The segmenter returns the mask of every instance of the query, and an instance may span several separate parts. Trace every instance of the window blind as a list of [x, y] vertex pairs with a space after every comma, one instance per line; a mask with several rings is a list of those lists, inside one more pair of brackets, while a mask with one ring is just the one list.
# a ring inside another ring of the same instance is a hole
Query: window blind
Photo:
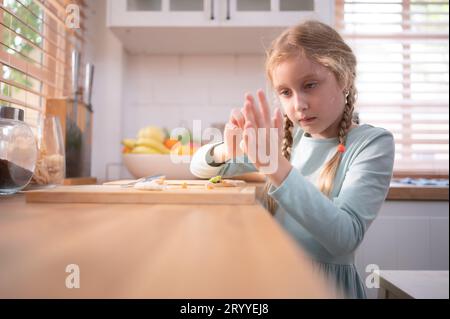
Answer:
[[358, 60], [358, 75], [357, 86], [359, 93], [357, 107], [362, 122], [386, 128], [394, 134], [396, 143], [396, 159], [394, 169], [396, 173], [419, 173], [435, 175], [448, 175], [449, 155], [449, 20], [449, 1], [431, 0], [383, 0], [379, 1], [359, 0], [336, 0], [336, 27], [354, 50]]
[[80, 21], [82, 21], [86, 7], [85, 2], [80, 0], [0, 0], [0, 104], [25, 109], [25, 121], [33, 127], [37, 127], [40, 116], [44, 110], [46, 98], [71, 96], [71, 53], [74, 48], [83, 52], [84, 36], [84, 26], [80, 22], [80, 28], [71, 28], [67, 23], [67, 14], [66, 9], [69, 4], [79, 5], [80, 13]]

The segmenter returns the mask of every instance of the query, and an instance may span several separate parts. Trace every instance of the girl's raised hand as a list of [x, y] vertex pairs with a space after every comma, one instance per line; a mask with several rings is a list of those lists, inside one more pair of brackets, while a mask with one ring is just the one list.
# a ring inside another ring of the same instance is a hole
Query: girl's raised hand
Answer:
[[281, 153], [282, 127], [282, 115], [279, 108], [276, 108], [271, 118], [270, 113], [270, 108], [264, 93], [261, 89], [257, 93], [259, 103], [257, 108], [256, 102], [251, 94], [247, 94], [245, 103], [242, 111], [245, 121], [243, 129], [243, 143], [242, 147], [244, 152], [254, 164], [261, 172], [269, 174], [276, 170]]
[[224, 134], [224, 153], [223, 161], [236, 158], [243, 155], [243, 152], [240, 146], [242, 140], [242, 136], [245, 123], [245, 119], [243, 115], [239, 109], [232, 109], [229, 120], [225, 125]]

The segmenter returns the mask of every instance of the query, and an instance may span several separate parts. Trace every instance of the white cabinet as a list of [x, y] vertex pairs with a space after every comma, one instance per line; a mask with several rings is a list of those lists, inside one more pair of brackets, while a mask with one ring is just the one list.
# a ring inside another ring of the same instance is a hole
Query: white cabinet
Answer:
[[165, 26], [170, 27], [193, 26], [211, 26], [218, 25], [218, 8], [215, 0], [108, 0], [108, 26], [113, 27], [134, 27]]
[[295, 24], [306, 19], [318, 19], [329, 24], [333, 22], [334, 0], [108, 0], [108, 25], [112, 27], [148, 27], [155, 26], [180, 27], [184, 26], [191, 27], [243, 27], [247, 26], [256, 27], [284, 27]]
[[328, 24], [333, 25], [334, 0], [107, 0], [107, 23], [110, 28], [122, 42], [127, 52], [137, 54], [264, 54], [264, 50], [269, 46], [271, 41], [286, 28], [307, 19], [317, 19]]
[[334, 0], [238, 0], [223, 0], [220, 7], [221, 21], [221, 25], [226, 26], [240, 26], [281, 27], [291, 26], [308, 19], [316, 19], [329, 24], [333, 23]]

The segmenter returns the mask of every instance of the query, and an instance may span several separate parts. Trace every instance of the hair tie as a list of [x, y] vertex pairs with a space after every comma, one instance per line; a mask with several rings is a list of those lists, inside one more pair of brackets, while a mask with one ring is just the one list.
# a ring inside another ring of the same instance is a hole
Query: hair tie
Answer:
[[337, 150], [339, 153], [344, 153], [346, 149], [345, 145], [341, 144], [339, 144]]

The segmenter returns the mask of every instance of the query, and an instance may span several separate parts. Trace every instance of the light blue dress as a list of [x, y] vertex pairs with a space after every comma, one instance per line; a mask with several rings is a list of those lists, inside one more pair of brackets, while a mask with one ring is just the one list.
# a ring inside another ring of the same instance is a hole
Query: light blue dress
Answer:
[[[368, 228], [377, 215], [387, 195], [393, 171], [395, 148], [393, 135], [388, 130], [364, 124], [354, 128], [348, 133], [346, 149], [337, 172], [330, 198], [322, 194], [316, 186], [321, 169], [336, 152], [338, 142], [338, 138], [319, 139], [313, 138], [297, 127], [294, 137], [291, 160], [293, 168], [287, 177], [279, 187], [272, 186], [268, 193], [279, 204], [274, 217], [312, 258], [319, 271], [323, 272], [347, 298], [366, 298], [364, 283], [358, 274], [354, 265], [355, 253]], [[204, 145], [195, 155], [191, 163], [191, 172], [202, 179], [218, 175], [230, 177], [257, 170], [244, 156], [233, 163], [229, 162], [219, 165], [214, 163], [211, 156], [211, 150], [216, 144]]]

